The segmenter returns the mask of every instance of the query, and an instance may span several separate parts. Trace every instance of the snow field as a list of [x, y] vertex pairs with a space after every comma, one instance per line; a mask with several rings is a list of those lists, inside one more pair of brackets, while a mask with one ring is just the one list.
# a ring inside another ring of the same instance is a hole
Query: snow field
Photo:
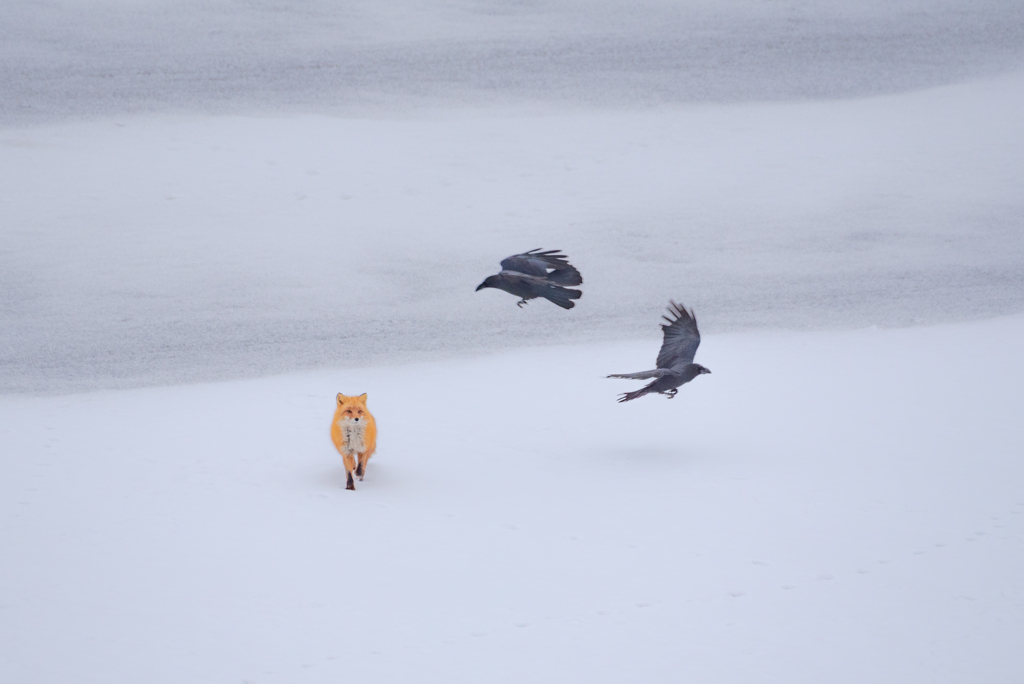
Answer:
[[[0, 392], [71, 392], [252, 377], [311, 368], [383, 365], [528, 345], [631, 339], [650, 333], [643, 315], [672, 295], [697, 305], [705, 331], [893, 326], [966, 320], [1016, 313], [1024, 306], [1024, 199], [1019, 187], [1024, 144], [1024, 75], [1017, 73], [983, 81], [860, 100], [665, 107], [647, 111], [537, 110], [438, 111], [407, 119], [164, 117], [91, 122], [0, 131], [0, 289], [6, 296], [0, 307]], [[584, 298], [570, 316], [550, 307], [511, 312], [505, 294], [472, 291], [507, 255], [538, 247], [563, 250], [584, 275]]]
[[[1004, 0], [897, 0], [558, 2], [239, 3], [234, 0], [12, 0], [0, 4], [0, 525], [0, 682], [52, 684], [619, 682], [833, 684], [1017, 684], [1024, 679], [1024, 433], [1021, 429], [1024, 325], [1024, 90], [1021, 3]], [[618, 406], [616, 394], [643, 384], [601, 377], [650, 367], [658, 348], [656, 320], [670, 295], [696, 308], [705, 338], [696, 360], [712, 369], [670, 401], [657, 396]], [[563, 249], [585, 276], [584, 297], [572, 312], [473, 289], [508, 254], [535, 247]], [[352, 493], [327, 431], [336, 392], [367, 392], [381, 428], [380, 451]]]
[[363, 115], [381, 119], [434, 106], [445, 109], [486, 105], [509, 107], [535, 102], [593, 108], [639, 107], [684, 103], [846, 99], [901, 92], [984, 77], [1024, 66], [1024, 8], [1014, 0], [895, 0], [864, 2], [845, 0], [633, 0], [563, 0], [512, 4], [503, 0], [442, 3], [426, 0], [394, 0], [385, 6], [366, 0], [306, 0], [285, 5], [227, 0], [5, 0], [0, 13], [0, 125], [33, 125], [68, 120], [172, 112], [204, 115], [306, 113]]
[[[1024, 673], [1017, 653], [1024, 631], [1024, 434], [1021, 430], [1024, 316], [937, 327], [842, 332], [706, 334], [696, 360], [713, 371], [682, 388], [677, 398], [649, 397], [619, 406], [614, 397], [641, 384], [601, 376], [650, 366], [659, 340], [552, 347], [415, 365], [321, 371], [242, 381], [50, 397], [0, 398], [0, 439], [5, 444], [0, 492], [0, 643], [0, 680], [24, 682], [618, 682], [1018, 682]], [[379, 449], [356, 493], [344, 491], [344, 470], [328, 436], [334, 393], [366, 392], [380, 428]]]

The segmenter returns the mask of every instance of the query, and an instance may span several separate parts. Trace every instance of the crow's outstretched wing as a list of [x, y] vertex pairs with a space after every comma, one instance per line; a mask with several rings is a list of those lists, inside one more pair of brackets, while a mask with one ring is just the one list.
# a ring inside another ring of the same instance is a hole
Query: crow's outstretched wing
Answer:
[[658, 378], [671, 373], [672, 371], [668, 369], [657, 369], [653, 370], [639, 372], [628, 374], [613, 374], [605, 377], [610, 378], [635, 379], [643, 379]]
[[500, 262], [502, 269], [539, 277], [544, 277], [560, 285], [578, 285], [583, 283], [582, 278], [578, 271], [567, 261], [567, 257], [558, 250], [542, 251], [538, 248], [524, 253], [511, 256]]
[[694, 314], [675, 302], [670, 300], [667, 315], [663, 316], [666, 323], [662, 324], [663, 334], [663, 343], [656, 362], [658, 368], [665, 369], [692, 363], [700, 341], [700, 336]]
[[566, 257], [557, 250], [541, 251], [539, 248], [509, 257], [500, 262], [502, 269], [542, 277], [547, 276], [549, 270], [561, 268], [569, 265]]

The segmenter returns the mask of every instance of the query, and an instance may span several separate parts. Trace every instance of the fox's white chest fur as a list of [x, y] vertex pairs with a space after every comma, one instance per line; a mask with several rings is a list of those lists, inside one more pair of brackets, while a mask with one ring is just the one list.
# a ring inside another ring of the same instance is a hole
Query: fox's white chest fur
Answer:
[[367, 424], [365, 420], [357, 421], [351, 418], [341, 418], [337, 422], [342, 438], [342, 451], [347, 454], [355, 455], [366, 451], [365, 434]]

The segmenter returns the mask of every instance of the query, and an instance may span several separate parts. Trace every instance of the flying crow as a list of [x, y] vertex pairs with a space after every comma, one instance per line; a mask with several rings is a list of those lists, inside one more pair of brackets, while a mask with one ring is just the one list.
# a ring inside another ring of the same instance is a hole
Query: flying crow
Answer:
[[663, 343], [656, 361], [656, 369], [637, 373], [608, 375], [609, 378], [646, 379], [654, 378], [655, 380], [639, 390], [623, 394], [619, 399], [620, 403], [641, 397], [649, 393], [654, 392], [667, 395], [671, 399], [678, 392], [677, 388], [701, 374], [706, 374], [712, 372], [701, 365], [692, 362], [700, 342], [700, 336], [694, 314], [675, 302], [670, 300], [668, 315], [662, 317], [667, 322], [661, 325], [663, 332]]
[[562, 286], [580, 285], [583, 281], [577, 269], [568, 263], [567, 257], [556, 250], [542, 251], [538, 248], [524, 253], [511, 256], [500, 262], [502, 270], [498, 274], [487, 277], [476, 289], [491, 288], [501, 289], [522, 299], [516, 304], [520, 307], [531, 299], [542, 297], [565, 309], [573, 309], [574, 301], [582, 296], [581, 290], [570, 289]]

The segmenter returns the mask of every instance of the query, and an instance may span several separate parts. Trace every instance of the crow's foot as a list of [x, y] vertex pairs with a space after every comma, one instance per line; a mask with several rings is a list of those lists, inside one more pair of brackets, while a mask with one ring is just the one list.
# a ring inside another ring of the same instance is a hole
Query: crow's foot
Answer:
[[528, 303], [528, 300], [524, 299], [523, 299], [516, 303], [519, 308], [522, 308], [522, 306]]
[[678, 389], [674, 388], [666, 392], [663, 393], [667, 395], [667, 397], [670, 399], [674, 398], [677, 393], [678, 393]]

